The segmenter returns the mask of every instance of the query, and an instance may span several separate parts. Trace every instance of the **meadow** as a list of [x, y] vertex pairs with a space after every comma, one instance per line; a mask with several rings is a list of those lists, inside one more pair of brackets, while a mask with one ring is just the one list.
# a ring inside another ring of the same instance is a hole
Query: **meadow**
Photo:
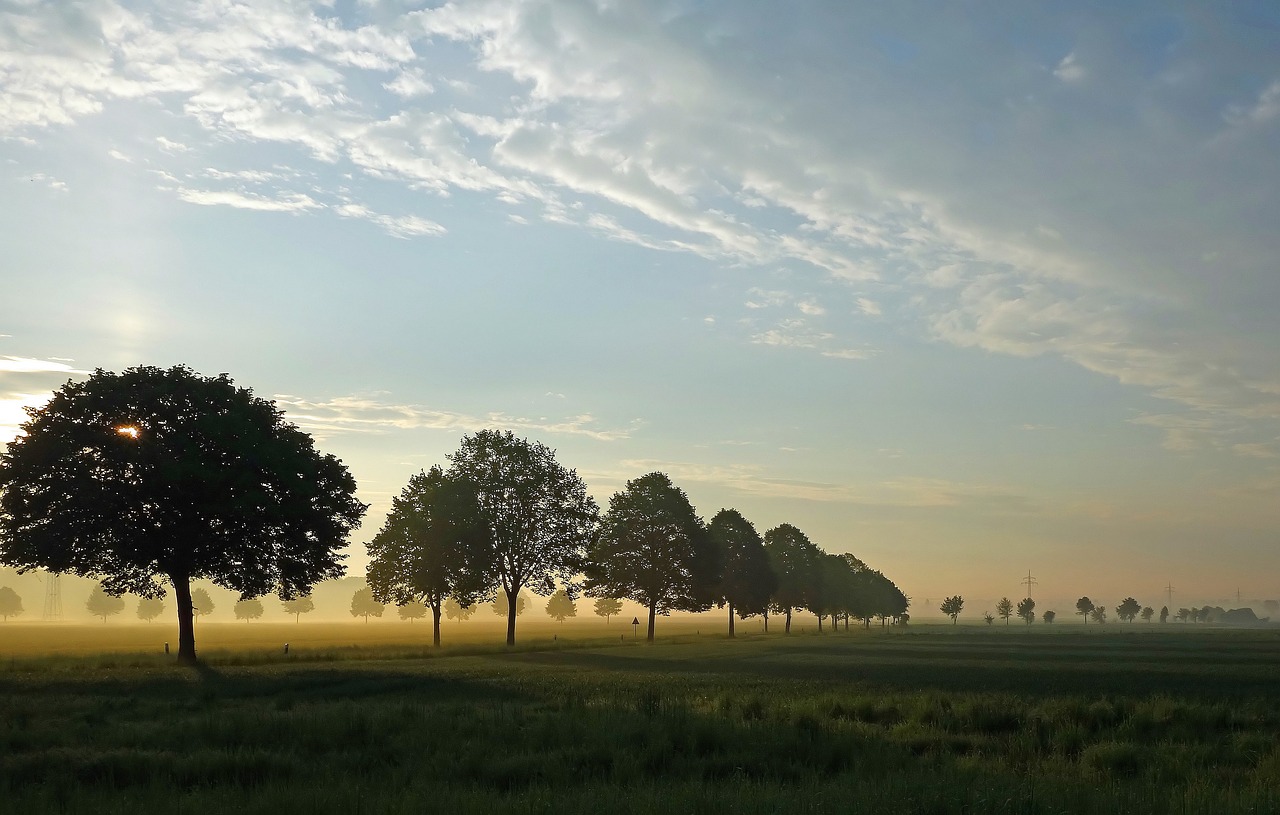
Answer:
[[[158, 626], [11, 626], [0, 628], [0, 798], [8, 812], [493, 813], [499, 812], [998, 813], [1255, 813], [1280, 811], [1280, 701], [1274, 692], [1280, 663], [1280, 631], [1134, 625], [1003, 627], [912, 626], [907, 629], [741, 636], [734, 640], [685, 624], [648, 646], [616, 622], [607, 634], [601, 626], [531, 626], [516, 649], [503, 649], [483, 627], [436, 652], [420, 644], [426, 626], [211, 624], [198, 632], [203, 666], [180, 669], [155, 648]], [[290, 633], [288, 656], [278, 645]]]

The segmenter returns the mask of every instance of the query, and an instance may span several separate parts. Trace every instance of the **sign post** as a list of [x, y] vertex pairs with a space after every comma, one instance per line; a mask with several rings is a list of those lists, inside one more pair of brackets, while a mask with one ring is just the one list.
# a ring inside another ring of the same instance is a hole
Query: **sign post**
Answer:
[[638, 617], [633, 617], [632, 626], [633, 624], [633, 639], [637, 638], [638, 627], [639, 623]]

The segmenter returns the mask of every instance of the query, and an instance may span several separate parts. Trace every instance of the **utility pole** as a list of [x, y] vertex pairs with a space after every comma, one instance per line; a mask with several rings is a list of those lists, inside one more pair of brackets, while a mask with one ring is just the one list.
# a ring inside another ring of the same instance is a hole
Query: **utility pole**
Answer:
[[1025, 578], [1019, 582], [1026, 585], [1027, 589], [1027, 596], [1029, 599], [1032, 595], [1032, 587], [1038, 584], [1038, 580], [1032, 576], [1032, 575], [1029, 569], [1026, 578]]
[[1172, 605], [1172, 593], [1174, 589], [1170, 581], [1165, 588], [1167, 595], [1167, 602]]

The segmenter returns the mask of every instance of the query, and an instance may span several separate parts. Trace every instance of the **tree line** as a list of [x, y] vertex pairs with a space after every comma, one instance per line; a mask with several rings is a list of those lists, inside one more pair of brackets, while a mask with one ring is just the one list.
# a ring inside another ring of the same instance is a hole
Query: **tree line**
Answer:
[[[118, 374], [99, 369], [82, 382], [68, 381], [43, 407], [30, 409], [19, 435], [0, 454], [0, 564], [98, 578], [104, 595], [158, 599], [173, 589], [181, 661], [195, 662], [194, 618], [201, 612], [191, 582], [202, 579], [239, 593], [243, 602], [275, 592], [284, 602], [301, 602], [314, 584], [344, 574], [342, 549], [369, 507], [355, 498], [355, 479], [336, 457], [317, 452], [310, 436], [288, 422], [274, 404], [233, 383], [227, 374], [203, 378], [183, 365], [165, 369], [140, 365]], [[890, 581], [852, 556], [825, 553], [787, 523], [761, 534], [738, 511], [724, 508], [705, 523], [667, 475], [656, 471], [627, 482], [602, 514], [576, 473], [560, 465], [549, 447], [487, 429], [465, 437], [446, 468], [435, 467], [410, 479], [369, 548], [367, 583], [377, 602], [420, 602], [433, 612], [436, 645], [441, 611], [450, 597], [464, 608], [503, 594], [508, 600], [507, 644], [514, 644], [519, 591], [635, 601], [648, 610], [647, 638], [653, 640], [656, 616], [727, 606], [729, 618], [781, 614], [788, 625], [796, 609], [808, 609], [822, 620], [905, 620], [910, 600]]]
[[605, 601], [632, 600], [647, 610], [646, 640], [654, 640], [657, 617], [676, 611], [701, 612], [715, 606], [727, 609], [729, 635], [733, 637], [735, 620], [758, 616], [783, 615], [788, 633], [794, 611], [805, 608], [823, 620], [903, 619], [910, 601], [892, 582], [854, 557], [824, 553], [796, 526], [784, 523], [762, 534], [736, 509], [723, 509], [704, 523], [685, 494], [665, 473], [653, 472], [628, 481], [601, 512], [576, 473], [558, 463], [553, 450], [507, 431], [484, 430], [465, 436], [447, 468], [437, 465], [412, 477], [393, 503], [384, 525], [367, 546], [370, 558], [367, 578], [373, 597], [382, 602], [421, 602], [433, 615], [433, 643], [440, 645], [440, 619], [450, 599], [463, 609], [498, 596], [508, 600], [507, 644], [514, 644], [520, 590], [572, 599], [579, 593]]

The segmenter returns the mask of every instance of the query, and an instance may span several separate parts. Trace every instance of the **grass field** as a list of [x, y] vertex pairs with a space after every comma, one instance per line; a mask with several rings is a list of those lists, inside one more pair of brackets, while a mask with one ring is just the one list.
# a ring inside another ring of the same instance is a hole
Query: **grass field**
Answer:
[[[516, 812], [1111, 813], [1259, 813], [1280, 811], [1280, 702], [1275, 693], [1280, 662], [1280, 631], [1043, 626], [1030, 630], [926, 626], [894, 631], [723, 637], [679, 628], [652, 647], [630, 640], [629, 628], [529, 626], [524, 644], [508, 652], [481, 630], [436, 653], [419, 644], [426, 627], [356, 625], [207, 625], [199, 634], [203, 667], [178, 669], [156, 649], [157, 627], [0, 627], [0, 801], [5, 812], [296, 812], [321, 813]], [[290, 655], [278, 647], [287, 632]]]

